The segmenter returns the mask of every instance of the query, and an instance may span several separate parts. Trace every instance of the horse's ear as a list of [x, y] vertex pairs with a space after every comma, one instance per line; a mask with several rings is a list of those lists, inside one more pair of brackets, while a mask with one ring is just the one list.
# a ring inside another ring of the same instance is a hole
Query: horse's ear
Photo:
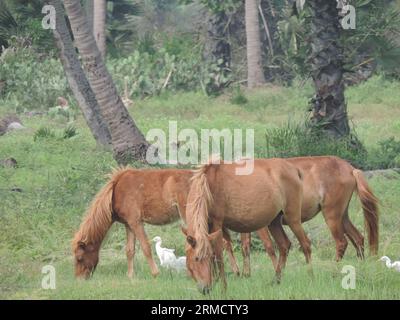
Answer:
[[218, 230], [208, 235], [208, 238], [212, 245], [213, 245], [219, 240], [222, 238], [222, 229], [218, 229]]
[[191, 237], [193, 236], [188, 235], [186, 239], [187, 241], [191, 246], [193, 249], [196, 245], [196, 241], [195, 238]]
[[186, 228], [183, 226], [181, 226], [181, 230], [186, 237], [188, 233], [187, 231], [187, 228]]

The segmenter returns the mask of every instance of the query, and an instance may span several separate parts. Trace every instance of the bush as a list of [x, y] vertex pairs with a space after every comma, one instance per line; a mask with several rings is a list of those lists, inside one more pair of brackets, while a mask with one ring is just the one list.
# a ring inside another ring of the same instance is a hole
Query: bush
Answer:
[[67, 81], [60, 62], [56, 59], [50, 58], [44, 59], [30, 48], [9, 48], [0, 56], [0, 82], [5, 82], [2, 94], [4, 96], [10, 95], [9, 98], [16, 102], [15, 109], [19, 112], [26, 110], [47, 110], [55, 105], [57, 97], [62, 96], [67, 97], [69, 92]]
[[69, 139], [77, 135], [78, 134], [77, 130], [74, 126], [70, 125], [65, 129], [64, 130], [63, 135], [63, 139]]
[[378, 143], [378, 147], [374, 148], [368, 152], [359, 143], [357, 137], [353, 134], [348, 137], [340, 139], [336, 139], [325, 136], [322, 132], [313, 129], [307, 124], [299, 124], [288, 122], [286, 126], [267, 130], [266, 135], [267, 157], [279, 157], [284, 158], [304, 156], [311, 156], [328, 155], [337, 156], [348, 161], [357, 168], [366, 169], [383, 169], [396, 167], [400, 167], [400, 141], [396, 141], [393, 137], [382, 141]]
[[40, 127], [34, 134], [34, 141], [36, 141], [39, 139], [44, 139], [55, 138], [55, 132], [51, 129], [47, 127]]
[[369, 169], [377, 168], [384, 169], [391, 168], [400, 167], [400, 141], [396, 141], [394, 137], [390, 137], [389, 139], [385, 139], [378, 142], [378, 147], [374, 149], [370, 152], [369, 163]]
[[108, 67], [113, 77], [120, 92], [123, 92], [126, 84], [128, 91], [129, 98], [157, 95], [166, 90], [174, 92], [179, 91], [194, 91], [201, 88], [207, 93], [213, 93], [209, 89], [216, 85], [220, 86], [221, 84], [228, 83], [229, 79], [224, 74], [225, 71], [217, 67], [213, 64], [208, 64], [202, 61], [200, 55], [196, 54], [189, 54], [183, 57], [178, 57], [169, 53], [164, 49], [160, 49], [156, 54], [152, 55], [146, 52], [142, 53], [138, 51], [134, 51], [129, 57], [110, 60], [108, 63]]

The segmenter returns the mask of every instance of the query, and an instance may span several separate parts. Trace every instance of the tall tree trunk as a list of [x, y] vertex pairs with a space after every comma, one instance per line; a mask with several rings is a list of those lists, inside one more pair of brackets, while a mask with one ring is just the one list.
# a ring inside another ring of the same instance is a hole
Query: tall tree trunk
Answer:
[[[207, 13], [208, 19], [208, 41], [206, 42], [207, 46], [205, 51], [207, 56], [211, 57], [211, 59], [217, 66], [223, 70], [223, 74], [226, 75], [230, 72], [231, 60], [231, 48], [229, 40], [229, 18], [225, 11], [212, 12], [209, 9]], [[211, 91], [219, 91], [223, 89], [223, 85], [217, 83], [213, 83], [213, 88], [207, 88]]]
[[111, 147], [111, 136], [107, 126], [102, 117], [96, 98], [82, 69], [76, 53], [66, 21], [64, 11], [61, 0], [49, 0], [49, 4], [53, 5], [56, 10], [56, 28], [53, 32], [56, 44], [60, 51], [60, 59], [63, 65], [65, 73], [72, 91], [75, 97], [87, 123], [97, 143], [107, 147]]
[[96, 0], [86, 0], [85, 3], [85, 10], [86, 14], [90, 29], [93, 31], [94, 17], [94, 1]]
[[93, 33], [95, 37], [96, 43], [104, 60], [106, 53], [106, 20], [107, 0], [94, 0], [93, 15]]
[[117, 90], [111, 76], [105, 66], [99, 50], [96, 45], [95, 40], [90, 30], [83, 10], [79, 0], [64, 0], [64, 5], [70, 21], [75, 40], [75, 44], [79, 50], [86, 73], [87, 73], [89, 82], [99, 104], [104, 120], [106, 121], [111, 134], [114, 157], [119, 164], [126, 164], [130, 161], [135, 160], [145, 161], [146, 153], [149, 146], [144, 137], [129, 114], [117, 92]]
[[265, 79], [262, 64], [261, 46], [260, 31], [259, 25], [258, 0], [245, 0], [245, 19], [246, 27], [247, 49], [247, 56], [248, 78], [248, 87], [253, 88], [261, 85], [265, 83]]
[[341, 137], [349, 134], [349, 125], [347, 112], [347, 108], [344, 95], [343, 68], [343, 50], [340, 44], [340, 30], [339, 13], [337, 9], [337, 2], [334, 0], [308, 0], [312, 11], [311, 36], [312, 41], [311, 45], [312, 49], [310, 59], [312, 71], [312, 76], [315, 86], [316, 94], [312, 101], [313, 113], [313, 121], [316, 126], [321, 128], [328, 134], [334, 137]]

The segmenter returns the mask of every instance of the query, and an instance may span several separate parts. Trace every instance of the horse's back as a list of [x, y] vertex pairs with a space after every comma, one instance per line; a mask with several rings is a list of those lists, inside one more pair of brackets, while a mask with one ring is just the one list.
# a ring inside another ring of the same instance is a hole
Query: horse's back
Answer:
[[287, 159], [289, 162], [304, 172], [304, 178], [303, 185], [304, 193], [302, 215], [304, 221], [311, 219], [315, 214], [319, 212], [322, 207], [342, 201], [346, 202], [350, 200], [351, 195], [355, 189], [356, 183], [353, 173], [354, 167], [343, 159], [333, 156], [320, 156], [316, 157], [303, 157]]
[[284, 211], [289, 201], [301, 201], [301, 180], [299, 170], [289, 163], [282, 159], [258, 159], [254, 161], [254, 169], [251, 175], [236, 175], [237, 164], [223, 164], [214, 166], [207, 174], [207, 176], [214, 199], [213, 211], [217, 215], [223, 216], [224, 222], [227, 227], [235, 231], [242, 232], [253, 231], [270, 223], [276, 216], [279, 212]]
[[142, 221], [154, 224], [166, 224], [179, 218], [179, 211], [176, 207], [177, 197], [182, 191], [187, 193], [191, 172], [187, 170], [168, 169], [162, 170], [139, 170], [133, 169], [128, 171], [115, 183], [113, 201], [115, 211], [123, 220], [128, 215], [132, 215], [135, 211]]

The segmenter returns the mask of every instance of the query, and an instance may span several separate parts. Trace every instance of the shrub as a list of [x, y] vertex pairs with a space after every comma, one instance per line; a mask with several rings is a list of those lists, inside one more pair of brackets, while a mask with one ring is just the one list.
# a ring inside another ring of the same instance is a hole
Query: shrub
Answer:
[[279, 157], [283, 158], [303, 156], [312, 156], [327, 155], [338, 156], [348, 161], [358, 168], [366, 168], [368, 161], [367, 157], [368, 155], [366, 151], [359, 143], [354, 143], [358, 140], [354, 133], [347, 137], [337, 139], [324, 135], [322, 131], [314, 129], [306, 122], [306, 124], [299, 124], [288, 122], [286, 126], [267, 130], [266, 135], [267, 157]]
[[73, 125], [69, 125], [68, 127], [64, 129], [63, 135], [63, 139], [68, 139], [73, 137], [77, 135], [78, 134], [77, 130]]
[[55, 138], [55, 132], [51, 129], [47, 127], [40, 127], [34, 134], [34, 141], [38, 141], [36, 140], [41, 139]]
[[9, 48], [0, 56], [0, 82], [4, 82], [2, 95], [5, 96], [9, 94], [16, 103], [15, 107], [18, 111], [31, 110], [47, 110], [55, 105], [57, 97], [62, 96], [67, 97], [69, 92], [67, 81], [64, 75], [63, 69], [60, 63], [57, 59], [49, 58], [43, 60], [40, 56], [30, 48]]

